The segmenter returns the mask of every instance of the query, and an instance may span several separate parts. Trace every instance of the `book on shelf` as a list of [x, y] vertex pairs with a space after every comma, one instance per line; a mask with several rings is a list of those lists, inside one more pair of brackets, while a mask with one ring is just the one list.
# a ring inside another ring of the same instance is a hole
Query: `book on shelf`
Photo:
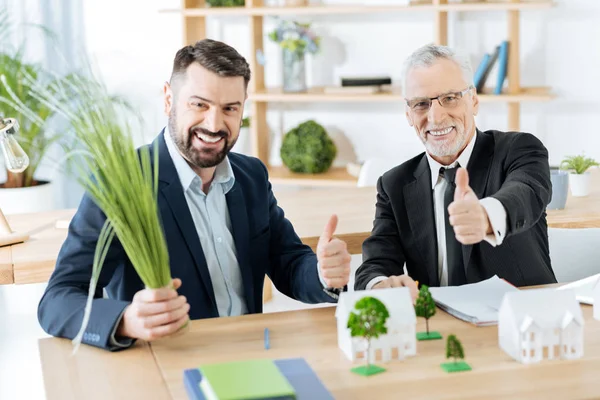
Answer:
[[496, 73], [496, 83], [492, 90], [492, 93], [498, 95], [502, 93], [502, 89], [507, 75], [509, 41], [502, 41], [495, 49], [492, 53], [485, 53], [481, 61], [475, 71], [473, 80], [478, 94], [482, 94], [484, 91], [485, 85], [495, 69]]
[[508, 65], [508, 59], [509, 41], [503, 41], [500, 46], [498, 58], [499, 68], [497, 78], [496, 86], [494, 92], [494, 94], [498, 95], [502, 93], [502, 89], [504, 82], [506, 78]]
[[347, 87], [354, 86], [352, 87], [361, 86], [374, 86], [391, 85], [392, 81], [391, 77], [387, 76], [372, 76], [368, 77], [341, 77], [341, 87]]
[[436, 287], [431, 287], [430, 292], [437, 306], [451, 315], [462, 320], [473, 324], [477, 326], [489, 326], [498, 324], [498, 312], [505, 294], [512, 291], [518, 291], [519, 289], [497, 276], [493, 276], [492, 278], [476, 283], [458, 286]]
[[189, 400], [197, 400], [270, 399], [285, 400], [289, 399], [302, 400], [332, 400], [333, 398], [307, 362], [302, 358], [271, 360], [267, 359], [238, 361], [205, 365], [198, 368], [184, 370], [184, 383]]
[[500, 46], [496, 46], [495, 52], [491, 54], [487, 53], [484, 56], [476, 71], [474, 79], [474, 84], [478, 93], [482, 93], [484, 88], [485, 83], [489, 76], [498, 57], [500, 49]]
[[322, 91], [326, 94], [350, 94], [348, 95], [374, 94], [391, 93], [391, 85], [370, 85], [368, 86], [325, 86]]

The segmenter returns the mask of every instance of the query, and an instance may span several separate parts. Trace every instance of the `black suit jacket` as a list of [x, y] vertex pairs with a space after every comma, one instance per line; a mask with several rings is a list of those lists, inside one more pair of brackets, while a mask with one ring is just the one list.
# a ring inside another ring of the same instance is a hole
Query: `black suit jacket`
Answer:
[[[490, 131], [482, 132], [477, 129], [477, 139], [467, 167], [470, 185], [479, 198], [492, 197], [500, 201], [507, 212], [507, 227], [505, 239], [501, 245], [494, 247], [484, 241], [474, 245], [462, 245], [465, 272], [468, 283], [478, 282], [496, 275], [517, 286], [555, 283], [556, 279], [550, 263], [545, 209], [551, 198], [551, 184], [547, 150], [535, 136], [526, 133]], [[363, 263], [356, 273], [355, 288], [361, 290], [376, 276], [402, 275], [405, 262], [409, 277], [429, 286], [439, 286], [437, 240], [434, 216], [433, 193], [431, 186], [431, 173], [425, 153], [418, 156], [386, 172], [377, 182], [377, 192], [376, 213], [372, 233], [363, 245]]]
[[[336, 302], [337, 298], [324, 290], [318, 275], [316, 254], [302, 243], [274, 197], [265, 167], [258, 159], [230, 152], [229, 158], [235, 177], [235, 184], [226, 197], [248, 313], [262, 313], [262, 297], [265, 274], [269, 276], [278, 290], [290, 297], [307, 303]], [[73, 339], [80, 329], [91, 277], [94, 254], [99, 234], [106, 218], [100, 208], [86, 195], [83, 199], [70, 225], [67, 238], [60, 251], [55, 268], [38, 308], [38, 317], [41, 325], [48, 334]], [[189, 315], [191, 319], [218, 317], [215, 296], [208, 268], [196, 229], [186, 201], [180, 180], [161, 133], [158, 137], [159, 177], [158, 204], [168, 248], [172, 276], [182, 279], [182, 285], [178, 292], [186, 297], [190, 307]], [[112, 331], [125, 307], [132, 301], [134, 294], [145, 287], [116, 237], [112, 243], [100, 275], [89, 323], [83, 338], [83, 343], [112, 350], [109, 340]], [[102, 298], [102, 288], [107, 290], [109, 298]]]

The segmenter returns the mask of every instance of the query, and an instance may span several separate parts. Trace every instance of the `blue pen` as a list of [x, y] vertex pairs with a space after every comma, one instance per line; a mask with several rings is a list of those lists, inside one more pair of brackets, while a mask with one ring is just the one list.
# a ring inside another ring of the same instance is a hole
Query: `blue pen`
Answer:
[[264, 343], [265, 349], [269, 349], [270, 348], [269, 337], [269, 329], [267, 328], [265, 328], [264, 333]]

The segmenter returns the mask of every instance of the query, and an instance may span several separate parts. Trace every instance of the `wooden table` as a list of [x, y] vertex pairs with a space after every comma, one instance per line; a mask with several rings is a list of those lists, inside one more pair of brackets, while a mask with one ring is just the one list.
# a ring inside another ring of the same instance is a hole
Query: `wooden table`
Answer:
[[[277, 191], [276, 196], [279, 203], [294, 226], [296, 231], [303, 241], [315, 249], [319, 237], [330, 215], [335, 213], [340, 217], [336, 235], [347, 242], [349, 250], [352, 254], [360, 254], [362, 250], [362, 243], [370, 234], [374, 217], [376, 197], [376, 191], [374, 187], [362, 188], [306, 189], [299, 191]], [[14, 283], [18, 284], [42, 282], [46, 282], [54, 268], [56, 258], [61, 245], [66, 236], [66, 229], [50, 228], [32, 236], [27, 242], [0, 249], [0, 284]], [[548, 210], [548, 225], [554, 228], [600, 228], [600, 171], [593, 171], [591, 195], [579, 198], [569, 196], [565, 210]], [[22, 233], [57, 220], [69, 220], [76, 210], [61, 210], [46, 213], [6, 216], [14, 230]]]
[[[278, 313], [193, 321], [188, 332], [177, 337], [152, 343], [148, 353], [146, 343], [140, 342], [135, 349], [114, 353], [83, 346], [75, 357], [69, 357], [70, 343], [63, 339], [43, 339], [39, 341], [47, 400], [81, 398], [84, 388], [89, 385], [85, 398], [92, 399], [118, 398], [187, 399], [183, 383], [183, 370], [207, 363], [259, 358], [275, 359], [297, 357], [304, 357], [336, 399], [447, 399], [451, 398], [488, 399], [511, 398], [543, 399], [600, 398], [599, 372], [600, 362], [600, 321], [592, 320], [592, 306], [581, 305], [586, 320], [584, 356], [578, 360], [555, 360], [527, 366], [514, 361], [498, 347], [497, 326], [479, 328], [454, 318], [439, 310], [429, 323], [444, 336], [455, 333], [463, 344], [466, 360], [474, 370], [468, 372], [447, 374], [438, 366], [445, 361], [445, 340], [417, 342], [417, 356], [385, 364], [388, 372], [367, 378], [355, 375], [349, 371], [353, 365], [337, 347], [335, 307]], [[264, 350], [263, 334], [265, 326], [270, 329], [271, 350]], [[417, 331], [424, 330], [424, 320], [419, 317]]]

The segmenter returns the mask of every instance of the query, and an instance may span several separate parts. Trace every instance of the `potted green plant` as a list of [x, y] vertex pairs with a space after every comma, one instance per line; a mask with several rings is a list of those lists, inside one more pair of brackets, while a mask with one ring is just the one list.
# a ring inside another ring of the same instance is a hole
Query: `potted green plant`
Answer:
[[[7, 170], [7, 180], [0, 184], [0, 206], [5, 214], [42, 211], [52, 209], [54, 205], [54, 189], [51, 181], [42, 180], [37, 177], [38, 168], [51, 147], [58, 144], [63, 136], [61, 132], [53, 132], [49, 127], [49, 122], [55, 114], [49, 107], [31, 94], [32, 84], [42, 86], [51, 91], [55, 82], [71, 79], [72, 75], [58, 77], [38, 64], [25, 60], [23, 48], [12, 48], [9, 43], [9, 34], [0, 35], [0, 86], [0, 117], [14, 118], [20, 123], [20, 130], [15, 137], [31, 161], [29, 167], [20, 173], [13, 173]], [[9, 14], [4, 10], [0, 10], [0, 31], [7, 32], [11, 30]]]
[[315, 54], [319, 51], [320, 43], [320, 37], [310, 30], [310, 24], [293, 21], [282, 20], [279, 24], [276, 29], [269, 33], [268, 37], [274, 42], [278, 43], [282, 49], [283, 65], [283, 92], [302, 92], [307, 90], [305, 66], [305, 53]]
[[245, 0], [206, 0], [206, 4], [210, 7], [241, 7], [245, 6]]
[[334, 143], [328, 135], [324, 127], [313, 120], [310, 120], [302, 123], [288, 132], [283, 138], [280, 150], [280, 154], [283, 164], [294, 173], [309, 173], [313, 174], [326, 172], [331, 166], [337, 154], [337, 149]]
[[371, 364], [370, 351], [371, 340], [387, 333], [386, 323], [389, 316], [389, 312], [384, 303], [375, 297], [367, 296], [357, 301], [355, 305], [356, 312], [351, 312], [348, 321], [347, 326], [350, 330], [351, 337], [361, 337], [367, 342], [366, 353], [367, 366], [355, 367], [351, 371], [359, 375], [368, 376], [386, 371], [385, 369], [376, 365]]
[[560, 167], [561, 169], [569, 171], [569, 181], [572, 195], [577, 197], [586, 196], [589, 194], [589, 168], [600, 165], [600, 164], [593, 159], [582, 155], [575, 156], [568, 156], [561, 162]]

